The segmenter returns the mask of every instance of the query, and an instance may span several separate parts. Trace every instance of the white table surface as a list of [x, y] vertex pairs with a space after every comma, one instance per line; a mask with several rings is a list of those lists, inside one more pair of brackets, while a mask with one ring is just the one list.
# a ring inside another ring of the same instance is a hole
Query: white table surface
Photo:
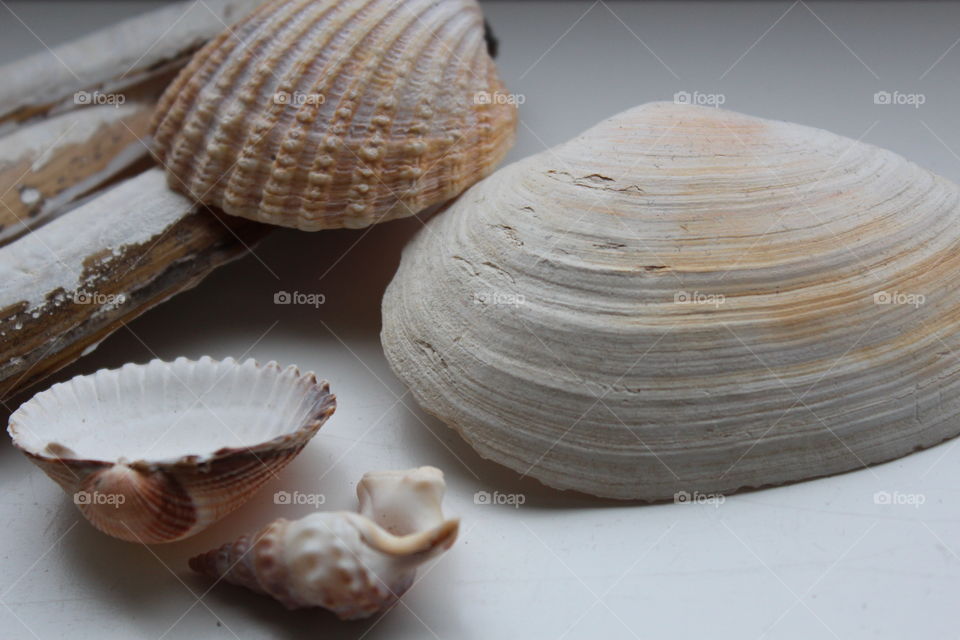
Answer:
[[[734, 495], [720, 505], [630, 505], [556, 492], [481, 459], [449, 429], [420, 411], [387, 366], [378, 342], [380, 297], [397, 264], [401, 247], [422, 223], [408, 219], [363, 231], [277, 232], [249, 255], [123, 329], [56, 379], [154, 357], [246, 356], [298, 364], [327, 378], [341, 401], [334, 417], [298, 459], [250, 503], [208, 530], [184, 542], [148, 548], [107, 538], [82, 520], [66, 495], [7, 443], [0, 446], [0, 603], [0, 638], [701, 638], [957, 638], [956, 614], [960, 583], [960, 455], [955, 441], [873, 468], [795, 485]], [[508, 87], [526, 97], [513, 161], [563, 141], [604, 117], [645, 101], [670, 98], [678, 91], [724, 94], [726, 108], [813, 125], [892, 149], [952, 179], [960, 181], [960, 45], [960, 7], [943, 3], [625, 3], [495, 2], [483, 6], [501, 42], [500, 67]], [[355, 483], [366, 470], [424, 465], [441, 466], [448, 479], [447, 509], [463, 518], [462, 536], [452, 551], [431, 566], [398, 606], [383, 618], [343, 624], [324, 611], [287, 612], [269, 599], [224, 584], [213, 589], [186, 569], [186, 558], [281, 516], [295, 517], [311, 508], [275, 506], [271, 496], [279, 489], [323, 492], [329, 508], [353, 508]], [[17, 2], [0, 3], [0, 62], [13, 59], [154, 5], [158, 2]], [[272, 305], [276, 290], [324, 293], [328, 302], [320, 308]], [[472, 496], [479, 490], [524, 494], [521, 508], [475, 505]], [[924, 94], [922, 107], [875, 105], [872, 94], [881, 90]], [[923, 496], [921, 506], [874, 504], [877, 490]]]

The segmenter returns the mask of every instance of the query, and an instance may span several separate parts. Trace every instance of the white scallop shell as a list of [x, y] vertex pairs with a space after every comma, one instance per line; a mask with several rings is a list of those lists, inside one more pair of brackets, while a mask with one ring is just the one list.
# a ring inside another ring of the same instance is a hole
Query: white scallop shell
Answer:
[[679, 492], [727, 492], [857, 469], [935, 444], [960, 433], [960, 251], [960, 188], [893, 153], [812, 128], [709, 108], [651, 103], [619, 114], [558, 147], [502, 169], [473, 188], [427, 224], [404, 251], [402, 263], [383, 300], [383, 344], [390, 364], [424, 407], [455, 428], [483, 455], [552, 486], [616, 498], [669, 499]]
[[155, 360], [145, 365], [130, 364], [57, 384], [33, 397], [12, 414], [8, 430], [16, 446], [66, 491], [93, 525], [106, 533], [125, 540], [148, 543], [173, 541], [191, 536], [239, 506], [301, 451], [335, 409], [335, 400], [326, 382], [318, 382], [312, 373], [302, 374], [293, 365], [282, 370], [274, 361], [262, 366], [252, 359], [239, 363], [230, 357], [220, 362], [206, 356], [195, 362], [182, 357], [171, 363]]

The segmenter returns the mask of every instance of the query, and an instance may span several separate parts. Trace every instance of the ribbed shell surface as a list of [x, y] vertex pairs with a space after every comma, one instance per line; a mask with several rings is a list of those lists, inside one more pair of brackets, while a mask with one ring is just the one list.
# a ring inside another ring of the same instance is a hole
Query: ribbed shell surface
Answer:
[[512, 144], [517, 109], [506, 93], [485, 45], [482, 13], [474, 0], [276, 0], [263, 7], [199, 51], [165, 94], [154, 117], [155, 155], [166, 166], [171, 187], [234, 215], [307, 230], [342, 227], [354, 228], [409, 215], [451, 198], [493, 170]]
[[402, 263], [383, 300], [383, 344], [390, 364], [425, 409], [457, 429], [480, 454], [556, 487], [616, 498], [655, 500], [778, 484], [865, 467], [935, 444], [960, 432], [960, 193], [957, 186], [890, 152], [817, 129], [701, 107], [651, 103], [612, 117], [563, 145], [497, 171], [428, 223], [404, 251]]
[[[262, 365], [251, 359], [240, 363], [229, 357], [219, 362], [206, 356], [195, 362], [182, 357], [171, 363], [155, 360], [145, 365], [128, 364], [117, 370], [104, 370], [57, 384], [33, 397], [12, 415], [8, 429], [16, 447], [72, 496], [82, 514], [103, 533], [131, 542], [162, 543], [190, 537], [244, 504], [265, 483], [273, 478], [305, 447], [335, 410], [336, 400], [327, 383], [292, 366], [282, 369], [274, 362]], [[157, 445], [164, 440], [193, 409], [204, 408], [212, 420], [201, 424], [190, 423], [192, 429], [204, 429], [222, 439], [223, 446], [199, 453], [195, 448], [206, 439], [192, 430], [182, 445], [188, 450], [173, 458], [128, 459], [118, 455], [110, 440], [136, 437], [139, 430]], [[107, 434], [102, 457], [88, 445], [78, 452], [71, 450], [77, 440], [101, 439], [100, 434]], [[241, 422], [235, 422], [238, 406], [244, 415]], [[110, 500], [94, 500], [99, 495]]]

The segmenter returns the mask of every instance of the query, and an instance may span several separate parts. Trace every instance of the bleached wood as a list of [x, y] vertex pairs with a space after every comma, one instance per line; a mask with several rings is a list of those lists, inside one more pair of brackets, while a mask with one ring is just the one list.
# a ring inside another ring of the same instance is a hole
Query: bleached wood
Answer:
[[13, 133], [0, 139], [0, 246], [39, 227], [69, 206], [73, 201], [136, 167], [145, 167], [150, 155], [146, 141], [153, 103], [130, 103], [120, 106], [102, 105], [62, 114], [19, 127]]
[[115, 24], [71, 42], [0, 67], [0, 75], [4, 80], [0, 87], [0, 129], [44, 114], [61, 112], [84, 106], [73, 101], [76, 92], [128, 93], [127, 100], [159, 95], [176, 72], [200, 46], [254, 9], [261, 0], [206, 0], [202, 2], [181, 2]]
[[4, 398], [83, 355], [125, 322], [182, 290], [192, 287], [215, 267], [238, 256], [265, 233], [265, 226], [210, 211], [169, 190], [162, 170], [155, 168], [127, 181], [65, 215], [0, 249], [0, 398]]

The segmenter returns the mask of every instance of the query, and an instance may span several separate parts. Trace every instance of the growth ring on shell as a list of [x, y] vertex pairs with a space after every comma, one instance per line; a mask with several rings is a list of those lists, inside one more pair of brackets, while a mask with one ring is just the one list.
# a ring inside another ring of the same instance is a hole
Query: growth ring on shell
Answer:
[[424, 408], [458, 430], [481, 454], [554, 487], [622, 499], [670, 500], [679, 492], [727, 492], [837, 473], [898, 457], [957, 435], [960, 429], [960, 188], [893, 153], [813, 128], [696, 106], [651, 103], [620, 113], [556, 148], [505, 167], [475, 186], [426, 225], [408, 245], [383, 301], [382, 341], [389, 363]]

